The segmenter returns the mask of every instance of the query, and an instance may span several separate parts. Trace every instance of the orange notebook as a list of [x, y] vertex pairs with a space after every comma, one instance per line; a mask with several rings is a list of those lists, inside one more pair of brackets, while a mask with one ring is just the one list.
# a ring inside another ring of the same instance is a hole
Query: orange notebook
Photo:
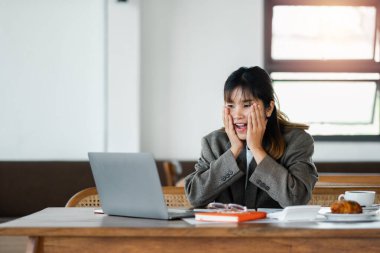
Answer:
[[240, 222], [259, 219], [263, 219], [266, 218], [267, 214], [266, 212], [248, 211], [250, 212], [234, 212], [236, 213], [230, 212], [210, 212], [196, 213], [195, 216], [195, 220], [200, 221], [209, 221], [230, 222]]

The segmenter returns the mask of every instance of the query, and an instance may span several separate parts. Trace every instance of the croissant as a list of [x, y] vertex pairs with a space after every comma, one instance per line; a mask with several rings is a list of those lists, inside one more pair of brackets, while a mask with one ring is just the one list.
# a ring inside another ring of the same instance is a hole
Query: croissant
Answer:
[[359, 203], [355, 201], [343, 200], [338, 200], [331, 204], [330, 208], [332, 213], [343, 214], [353, 214], [362, 213], [362, 208], [359, 204]]

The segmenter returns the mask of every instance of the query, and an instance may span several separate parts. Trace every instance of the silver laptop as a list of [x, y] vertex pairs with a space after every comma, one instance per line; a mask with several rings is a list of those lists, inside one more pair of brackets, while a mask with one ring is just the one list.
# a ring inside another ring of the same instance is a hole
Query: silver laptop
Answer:
[[143, 218], [164, 219], [175, 219], [194, 216], [191, 210], [176, 209], [169, 212], [165, 202], [159, 177], [155, 161], [152, 154], [148, 153], [96, 153], [90, 152], [88, 155], [97, 190], [99, 195], [102, 208], [104, 213], [110, 215], [126, 216]]

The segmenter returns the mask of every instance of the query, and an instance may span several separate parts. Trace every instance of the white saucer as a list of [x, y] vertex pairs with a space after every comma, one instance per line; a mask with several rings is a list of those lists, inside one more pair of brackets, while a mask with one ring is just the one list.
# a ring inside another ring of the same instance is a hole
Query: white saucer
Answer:
[[375, 205], [368, 206], [364, 206], [362, 207], [363, 211], [375, 211], [380, 209], [380, 205], [378, 204], [373, 204]]
[[336, 214], [329, 212], [324, 214], [322, 214], [326, 217], [327, 221], [340, 222], [362, 222], [373, 221], [377, 220], [377, 217], [376, 212], [371, 212], [356, 214]]

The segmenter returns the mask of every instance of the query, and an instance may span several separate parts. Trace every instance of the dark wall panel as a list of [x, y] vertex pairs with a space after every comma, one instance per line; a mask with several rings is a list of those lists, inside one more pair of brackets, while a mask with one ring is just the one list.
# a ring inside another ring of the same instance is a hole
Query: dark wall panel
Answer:
[[68, 199], [75, 193], [84, 188], [94, 186], [94, 182], [88, 162], [0, 162], [0, 216], [7, 217], [12, 217], [25, 215], [42, 209], [46, 207], [64, 206]]
[[[71, 196], [77, 192], [85, 188], [95, 186], [90, 167], [88, 162], [0, 162], [0, 217], [20, 217], [38, 211], [47, 207], [63, 207]], [[355, 163], [343, 162], [331, 163], [316, 163], [319, 172], [354, 173], [380, 173], [380, 162], [359, 162]], [[180, 161], [183, 171], [179, 177], [184, 177], [194, 170], [195, 161]], [[157, 161], [157, 166], [162, 185], [166, 185], [165, 179], [162, 167], [163, 161]]]

